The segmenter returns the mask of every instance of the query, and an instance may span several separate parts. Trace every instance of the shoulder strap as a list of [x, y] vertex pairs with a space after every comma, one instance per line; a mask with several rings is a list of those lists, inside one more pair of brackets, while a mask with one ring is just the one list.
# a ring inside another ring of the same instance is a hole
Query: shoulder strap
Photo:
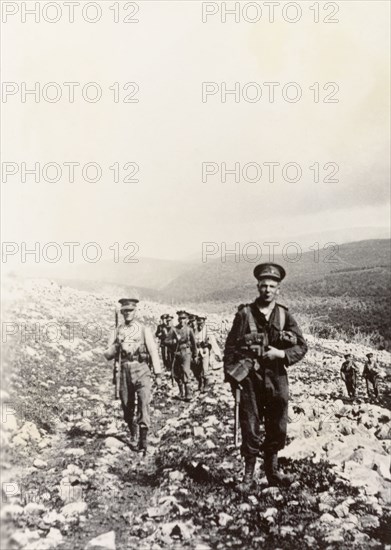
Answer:
[[245, 309], [251, 332], [258, 332], [257, 326], [256, 325], [255, 320], [251, 311], [251, 309], [249, 305], [248, 304], [245, 308]]
[[279, 330], [283, 331], [285, 326], [286, 318], [286, 311], [284, 307], [279, 305], [277, 305], [279, 314]]

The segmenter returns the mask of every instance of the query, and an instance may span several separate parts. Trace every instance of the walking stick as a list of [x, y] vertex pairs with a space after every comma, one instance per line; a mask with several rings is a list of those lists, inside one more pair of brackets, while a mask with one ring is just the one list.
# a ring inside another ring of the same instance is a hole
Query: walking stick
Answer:
[[237, 448], [239, 445], [239, 409], [241, 394], [240, 386], [237, 386], [235, 390], [235, 404], [234, 425], [234, 443]]
[[119, 344], [118, 335], [119, 314], [117, 310], [115, 310], [115, 318], [116, 338], [116, 342], [118, 345], [118, 350], [116, 356], [114, 360], [113, 373], [113, 381], [115, 385], [115, 389], [114, 396], [115, 400], [119, 400], [120, 378], [120, 374], [121, 352], [121, 348]]

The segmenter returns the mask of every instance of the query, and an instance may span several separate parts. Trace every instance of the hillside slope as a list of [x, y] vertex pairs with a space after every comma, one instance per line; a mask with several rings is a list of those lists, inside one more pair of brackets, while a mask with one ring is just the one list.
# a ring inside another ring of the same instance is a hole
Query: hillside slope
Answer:
[[[391, 379], [390, 353], [375, 352], [384, 369], [380, 403], [367, 401], [361, 381], [357, 404], [347, 400], [338, 374], [343, 354], [349, 348], [360, 365], [370, 347], [309, 337], [309, 352], [304, 361], [289, 370], [291, 393], [287, 446], [280, 457], [284, 469], [293, 473], [297, 481], [288, 491], [267, 488], [261, 462], [257, 475], [257, 485], [248, 496], [235, 492], [235, 481], [242, 473], [242, 462], [233, 442], [232, 394], [223, 382], [221, 363], [214, 363], [213, 382], [206, 395], [197, 397], [189, 406], [175, 399], [177, 390], [170, 386], [168, 372], [160, 389], [154, 389], [152, 408], [153, 427], [150, 456], [142, 460], [135, 453], [122, 419], [119, 404], [112, 399], [111, 368], [102, 357], [107, 332], [112, 324], [113, 295], [94, 294], [41, 281], [12, 285], [13, 302], [5, 300], [4, 321], [19, 330], [8, 331], [4, 377], [7, 391], [1, 392], [3, 410], [9, 411], [2, 425], [3, 539], [1, 547], [10, 550], [78, 550], [100, 548], [114, 550], [172, 548], [206, 549], [245, 548], [320, 549], [326, 548], [379, 549], [391, 542], [389, 529], [391, 417], [385, 386]], [[165, 307], [152, 303], [140, 304], [140, 318], [153, 327]], [[31, 332], [32, 325], [40, 327]]]

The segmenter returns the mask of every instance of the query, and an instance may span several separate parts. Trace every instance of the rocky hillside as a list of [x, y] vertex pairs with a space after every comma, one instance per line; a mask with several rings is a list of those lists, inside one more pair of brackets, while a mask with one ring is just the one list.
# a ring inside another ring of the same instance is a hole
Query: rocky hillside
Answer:
[[[391, 543], [390, 531], [391, 481], [389, 458], [391, 443], [391, 414], [387, 387], [391, 379], [390, 354], [385, 351], [374, 352], [384, 368], [379, 402], [368, 401], [362, 380], [356, 402], [349, 401], [338, 375], [343, 352], [350, 350], [361, 365], [369, 347], [308, 337], [310, 350], [303, 362], [289, 369], [291, 395], [288, 445], [280, 455], [282, 467], [296, 477], [288, 491], [268, 488], [260, 460], [256, 487], [248, 496], [236, 493], [235, 484], [243, 468], [238, 449], [233, 444], [233, 398], [223, 381], [221, 363], [214, 362], [213, 383], [206, 394], [197, 396], [189, 405], [175, 399], [177, 392], [166, 373], [162, 387], [154, 389], [152, 408], [153, 426], [149, 456], [141, 459], [135, 452], [123, 423], [119, 403], [114, 401], [110, 366], [102, 357], [107, 332], [113, 324], [114, 296], [78, 290], [45, 281], [13, 283], [4, 301], [3, 329], [4, 357], [2, 404], [2, 513], [3, 525], [1, 548], [5, 550], [106, 550], [184, 548], [201, 550], [234, 548], [307, 549], [330, 548], [351, 549], [383, 548]], [[148, 324], [155, 325], [165, 306], [154, 303], [141, 303], [140, 316]], [[210, 317], [221, 341], [226, 326], [217, 314]]]

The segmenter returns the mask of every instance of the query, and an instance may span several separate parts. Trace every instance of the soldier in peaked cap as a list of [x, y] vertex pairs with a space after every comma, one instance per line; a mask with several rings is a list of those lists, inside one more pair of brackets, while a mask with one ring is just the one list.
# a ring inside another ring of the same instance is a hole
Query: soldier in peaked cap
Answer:
[[342, 365], [340, 373], [341, 374], [341, 378], [345, 383], [347, 391], [349, 398], [354, 399], [356, 394], [356, 390], [359, 373], [359, 367], [353, 362], [352, 358], [352, 354], [349, 353], [344, 355], [345, 360]]
[[174, 378], [178, 385], [181, 400], [191, 401], [191, 390], [190, 386], [191, 370], [191, 362], [196, 360], [197, 349], [193, 330], [188, 325], [188, 312], [181, 310], [177, 312], [178, 320], [178, 326], [172, 327], [170, 331], [167, 335], [165, 341], [173, 354], [173, 365], [172, 369]]
[[169, 316], [169, 314], [164, 314], [160, 316], [161, 321], [157, 328], [155, 335], [158, 340], [159, 340], [162, 359], [163, 364], [167, 370], [169, 368], [167, 355], [167, 348], [164, 344], [165, 338], [169, 330], [167, 326], [167, 319]]
[[364, 364], [364, 367], [362, 375], [366, 382], [366, 386], [368, 398], [372, 397], [371, 396], [371, 390], [373, 390], [375, 398], [378, 398], [379, 393], [378, 388], [378, 384], [380, 369], [376, 361], [373, 360], [373, 356], [374, 354], [370, 352], [366, 355], [367, 359]]
[[[269, 485], [275, 486], [289, 484], [291, 480], [278, 471], [278, 451], [284, 448], [286, 439], [288, 408], [288, 388], [287, 367], [301, 360], [307, 352], [307, 346], [300, 329], [295, 320], [286, 307], [276, 302], [280, 289], [280, 283], [286, 275], [283, 267], [273, 263], [264, 263], [256, 266], [254, 270], [259, 296], [253, 303], [244, 305], [239, 308], [226, 341], [224, 360], [226, 379], [235, 390], [239, 386], [241, 390], [239, 413], [242, 437], [241, 453], [245, 460], [245, 471], [243, 483], [237, 488], [242, 491], [250, 490], [253, 478], [256, 459], [262, 447], [264, 454], [264, 466]], [[261, 446], [260, 421], [264, 419], [265, 439]]]
[[149, 408], [151, 397], [151, 373], [149, 365], [150, 359], [156, 378], [156, 384], [160, 385], [161, 375], [161, 367], [158, 354], [158, 350], [150, 328], [145, 325], [135, 318], [136, 310], [139, 300], [132, 298], [118, 300], [121, 305], [120, 310], [124, 320], [110, 335], [108, 346], [104, 353], [106, 359], [111, 361], [119, 352], [120, 356], [120, 397], [125, 421], [132, 432], [136, 399], [137, 395], [137, 421], [140, 432], [138, 450], [144, 454], [147, 450], [147, 436], [150, 425], [150, 413]]

